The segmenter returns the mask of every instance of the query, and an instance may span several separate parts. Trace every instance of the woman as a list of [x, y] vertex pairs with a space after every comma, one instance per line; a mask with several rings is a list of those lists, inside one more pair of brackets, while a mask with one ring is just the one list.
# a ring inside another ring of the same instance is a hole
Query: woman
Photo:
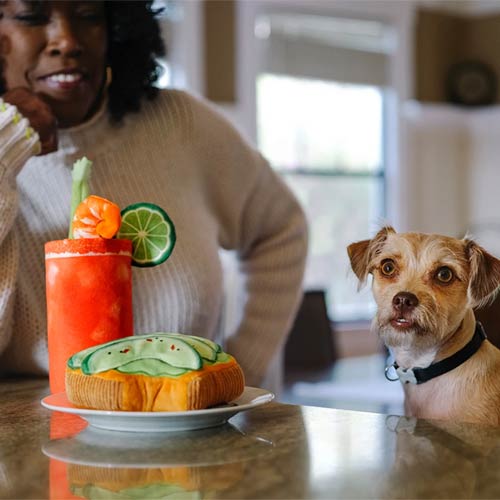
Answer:
[[[0, 114], [0, 315], [0, 365], [6, 372], [47, 374], [43, 244], [47, 241], [64, 238], [68, 227], [72, 162], [85, 155], [94, 161], [90, 192], [111, 199], [121, 207], [144, 200], [164, 207], [176, 225], [177, 245], [169, 261], [158, 267], [133, 271], [134, 332], [178, 331], [217, 339], [223, 295], [223, 281], [218, 249], [236, 249], [246, 280], [247, 299], [241, 322], [225, 346], [241, 363], [249, 385], [260, 385], [274, 355], [283, 344], [299, 300], [306, 248], [306, 229], [303, 214], [296, 201], [260, 155], [243, 142], [235, 130], [206, 103], [179, 91], [156, 92], [153, 85], [158, 73], [155, 58], [164, 51], [150, 2], [38, 1], [4, 0], [0, 5], [0, 57], [5, 101], [15, 105], [28, 122], [17, 115], [14, 106], [3, 105]], [[30, 124], [40, 135], [31, 133]], [[56, 141], [55, 119], [58, 125]]]

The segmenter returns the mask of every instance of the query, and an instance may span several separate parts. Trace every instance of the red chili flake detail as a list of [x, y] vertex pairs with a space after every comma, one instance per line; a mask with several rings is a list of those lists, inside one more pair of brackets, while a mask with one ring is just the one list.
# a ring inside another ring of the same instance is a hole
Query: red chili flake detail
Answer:
[[170, 347], [171, 350], [175, 350], [176, 349], [175, 345], [172, 344]]
[[148, 342], [153, 342], [153, 340], [148, 338], [148, 339], [145, 340]]
[[131, 350], [127, 348], [128, 349], [121, 350], [120, 353], [127, 353]]

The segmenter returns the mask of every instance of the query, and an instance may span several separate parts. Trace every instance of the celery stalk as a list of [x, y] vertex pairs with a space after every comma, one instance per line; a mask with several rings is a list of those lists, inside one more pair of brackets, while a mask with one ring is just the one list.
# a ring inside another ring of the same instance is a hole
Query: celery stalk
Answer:
[[92, 162], [85, 157], [84, 157], [74, 162], [72, 173], [72, 191], [71, 202], [70, 225], [68, 238], [73, 239], [73, 219], [76, 208], [83, 200], [89, 196], [89, 189], [88, 182], [91, 172]]

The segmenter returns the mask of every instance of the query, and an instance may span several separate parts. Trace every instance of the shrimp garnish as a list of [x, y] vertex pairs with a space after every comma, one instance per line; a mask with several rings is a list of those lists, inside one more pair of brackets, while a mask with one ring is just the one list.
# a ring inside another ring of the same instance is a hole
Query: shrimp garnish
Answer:
[[102, 197], [91, 195], [84, 199], [77, 207], [74, 214], [73, 223], [73, 236], [75, 239], [82, 238], [101, 238], [111, 239], [117, 232], [121, 223], [121, 216], [119, 207], [112, 202]]

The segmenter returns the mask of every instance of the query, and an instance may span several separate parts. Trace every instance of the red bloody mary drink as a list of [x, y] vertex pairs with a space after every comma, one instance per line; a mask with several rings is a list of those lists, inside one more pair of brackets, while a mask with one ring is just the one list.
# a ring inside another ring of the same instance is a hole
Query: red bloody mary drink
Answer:
[[65, 372], [67, 360], [75, 353], [86, 348], [116, 339], [133, 335], [131, 264], [132, 241], [123, 239], [84, 238], [53, 241], [45, 243], [47, 312], [50, 388], [52, 393], [63, 392], [65, 388]]

